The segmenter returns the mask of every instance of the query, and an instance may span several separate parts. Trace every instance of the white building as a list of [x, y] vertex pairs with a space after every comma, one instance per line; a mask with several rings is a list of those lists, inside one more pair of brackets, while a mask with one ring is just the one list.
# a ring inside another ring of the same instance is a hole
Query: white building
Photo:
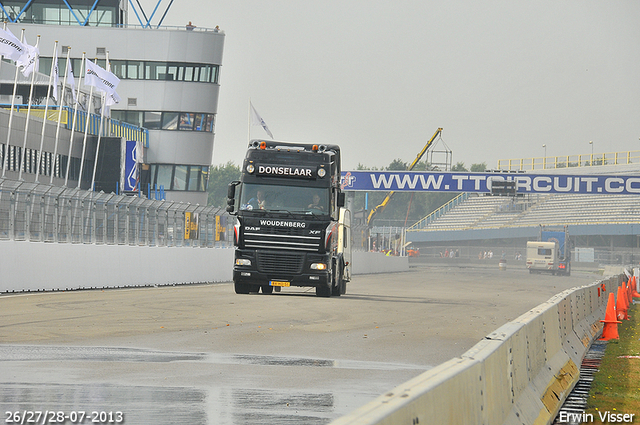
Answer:
[[[142, 189], [146, 192], [148, 183], [164, 187], [167, 199], [200, 204], [207, 204], [206, 187], [212, 158], [224, 37], [224, 33], [217, 29], [129, 25], [129, 2], [109, 0], [80, 0], [70, 3], [59, 1], [35, 0], [30, 3], [24, 1], [17, 3], [2, 2], [0, 13], [11, 31], [19, 38], [23, 29], [27, 42], [33, 45], [40, 34], [40, 74], [37, 79], [36, 103], [44, 104], [55, 40], [57, 41], [61, 77], [65, 72], [65, 58], [69, 49], [77, 85], [83, 54], [105, 68], [107, 55], [113, 72], [122, 80], [116, 90], [122, 100], [111, 108], [111, 117], [148, 129], [140, 181]], [[105, 151], [105, 160], [98, 158], [102, 186], [96, 185], [96, 189], [109, 190], [113, 185], [104, 183], [122, 172], [113, 170], [122, 158], [109, 159], [109, 153], [117, 154], [119, 139], [104, 138], [101, 143], [114, 145]], [[0, 103], [6, 104], [12, 93], [15, 68], [5, 61], [0, 69]], [[78, 166], [82, 153], [83, 133], [77, 131], [73, 136], [71, 155], [72, 171], [68, 186], [77, 186]], [[35, 124], [29, 127], [25, 156], [26, 160], [39, 149], [42, 118], [31, 117]], [[9, 156], [14, 153], [14, 146], [22, 146], [25, 121], [24, 114], [14, 114], [14, 131], [10, 141]], [[56, 122], [48, 121], [45, 133], [44, 158], [53, 158]], [[64, 169], [71, 136], [68, 129], [60, 138], [56, 155]], [[93, 168], [97, 135], [87, 139], [85, 167]], [[4, 132], [8, 123], [8, 109], [0, 113], [0, 144], [5, 142]], [[53, 171], [43, 168], [42, 174], [54, 173], [53, 185], [63, 185], [65, 176], [52, 166]], [[22, 78], [18, 92], [26, 104], [29, 91], [28, 81]], [[24, 181], [34, 181], [35, 167], [25, 167], [21, 174]], [[90, 188], [91, 174], [84, 171], [81, 187]], [[6, 170], [6, 177], [16, 179], [19, 173], [15, 166]], [[94, 102], [94, 111], [100, 113], [99, 97]], [[0, 155], [7, 148], [0, 146]]]

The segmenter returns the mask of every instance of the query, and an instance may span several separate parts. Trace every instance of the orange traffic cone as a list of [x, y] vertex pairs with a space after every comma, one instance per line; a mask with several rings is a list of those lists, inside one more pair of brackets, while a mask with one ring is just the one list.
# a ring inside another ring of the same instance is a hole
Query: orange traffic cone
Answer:
[[605, 319], [600, 321], [605, 324], [604, 325], [602, 336], [599, 340], [607, 341], [611, 339], [619, 339], [617, 325], [623, 322], [621, 322], [616, 320], [615, 298], [613, 292], [609, 293], [609, 297], [606, 310]]
[[632, 297], [640, 298], [640, 293], [636, 292], [637, 282], [636, 276], [632, 276], [631, 278], [632, 286]]
[[627, 304], [626, 293], [622, 285], [618, 287], [616, 307], [617, 315], [618, 320], [628, 320], [627, 310], [628, 308]]

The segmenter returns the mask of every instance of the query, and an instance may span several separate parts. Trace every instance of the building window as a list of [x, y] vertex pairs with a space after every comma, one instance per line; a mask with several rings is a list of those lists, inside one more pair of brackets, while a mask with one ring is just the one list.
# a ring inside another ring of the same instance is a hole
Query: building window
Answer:
[[191, 191], [204, 192], [207, 190], [209, 170], [209, 166], [168, 164], [150, 164], [151, 180], [152, 187], [164, 187], [164, 190], [181, 191]]
[[173, 184], [172, 190], [180, 191], [183, 190], [187, 190], [187, 173], [188, 167], [185, 165], [176, 165], [175, 168]]
[[144, 120], [143, 127], [150, 129], [161, 129], [161, 121], [162, 113], [158, 112], [146, 111], [144, 114]]
[[178, 128], [178, 124], [179, 114], [176, 112], [163, 112], [162, 117], [162, 129], [165, 130], [177, 130]]
[[112, 110], [111, 114], [112, 118], [141, 127], [154, 130], [168, 130], [189, 131], [212, 132], [214, 127], [214, 114], [210, 114], [189, 112], [174, 112], [140, 111]]
[[157, 184], [158, 187], [163, 186], [166, 190], [170, 190], [171, 186], [173, 171], [173, 165], [165, 165], [163, 164], [158, 166], [156, 182], [151, 184]]

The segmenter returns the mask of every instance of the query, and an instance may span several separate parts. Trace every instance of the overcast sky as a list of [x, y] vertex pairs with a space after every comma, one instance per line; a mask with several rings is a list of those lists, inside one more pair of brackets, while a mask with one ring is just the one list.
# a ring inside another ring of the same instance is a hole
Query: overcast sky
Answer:
[[[195, 26], [212, 28], [218, 25], [226, 33], [213, 159], [212, 164], [242, 163], [249, 135], [248, 116], [249, 98], [277, 140], [339, 144], [343, 150], [343, 170], [355, 169], [359, 163], [382, 168], [397, 158], [410, 163], [439, 126], [443, 128], [442, 138], [453, 153], [453, 162], [482, 163], [495, 168], [498, 159], [542, 157], [545, 143], [548, 156], [590, 154], [592, 140], [595, 153], [640, 150], [640, 0], [485, 0], [481, 1], [327, 0], [178, 0], [171, 8], [163, 24], [183, 25], [191, 20]], [[251, 138], [268, 137], [261, 127], [252, 126]], [[148, 13], [155, 4], [154, 0], [146, 7]]]

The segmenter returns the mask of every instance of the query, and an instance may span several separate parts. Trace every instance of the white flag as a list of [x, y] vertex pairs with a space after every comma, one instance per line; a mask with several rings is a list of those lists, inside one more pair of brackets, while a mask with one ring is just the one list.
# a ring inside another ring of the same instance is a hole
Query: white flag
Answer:
[[71, 89], [72, 95], [73, 95], [74, 105], [77, 101], [77, 93], [75, 89], [75, 78], [72, 69], [71, 62], [69, 58], [67, 58], [66, 68], [67, 76], [67, 81]]
[[56, 50], [53, 59], [53, 86], [52, 95], [55, 100], [58, 101], [58, 94], [59, 74], [58, 57], [57, 48]]
[[105, 93], [112, 94], [116, 92], [116, 88], [120, 81], [120, 79], [112, 73], [107, 71], [89, 60], [86, 61], [85, 84], [92, 86]]
[[105, 105], [108, 107], [118, 103], [122, 100], [121, 99], [117, 93], [115, 92], [111, 94], [106, 94], [106, 96]]
[[39, 50], [37, 46], [31, 46], [27, 44], [26, 37], [24, 42], [25, 52], [16, 62], [18, 66], [22, 67], [22, 74], [26, 77], [30, 76], [32, 72], [38, 72], [39, 68]]
[[271, 138], [271, 139], [275, 139], [274, 138], [271, 132], [264, 121], [250, 102], [251, 112], [251, 121], [252, 125], [259, 125], [263, 127], [263, 128]]
[[23, 43], [17, 38], [8, 30], [4, 30], [0, 28], [0, 55], [1, 55], [14, 61], [18, 61], [23, 54], [25, 53], [26, 49]]

